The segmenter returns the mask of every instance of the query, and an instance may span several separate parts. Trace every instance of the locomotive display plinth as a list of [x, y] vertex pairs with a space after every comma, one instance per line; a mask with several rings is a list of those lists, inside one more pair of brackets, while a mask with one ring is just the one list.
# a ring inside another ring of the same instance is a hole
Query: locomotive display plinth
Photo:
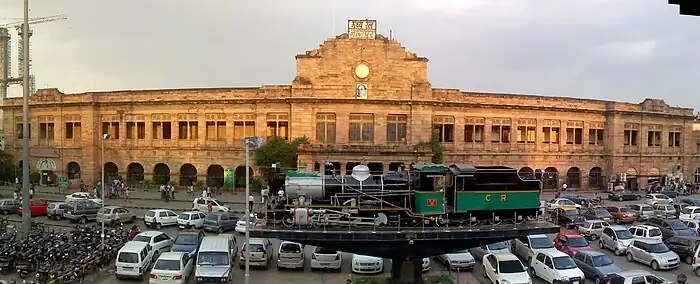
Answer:
[[360, 230], [352, 227], [344, 228], [329, 227], [325, 228], [295, 228], [277, 227], [261, 229], [251, 229], [250, 237], [273, 238], [333, 249], [344, 252], [392, 259], [392, 283], [422, 283], [422, 277], [421, 270], [422, 258], [434, 256], [534, 234], [554, 234], [560, 232], [560, 227], [551, 223], [533, 220], [516, 224], [482, 225], [466, 227], [391, 227], [375, 228], [371, 230]]

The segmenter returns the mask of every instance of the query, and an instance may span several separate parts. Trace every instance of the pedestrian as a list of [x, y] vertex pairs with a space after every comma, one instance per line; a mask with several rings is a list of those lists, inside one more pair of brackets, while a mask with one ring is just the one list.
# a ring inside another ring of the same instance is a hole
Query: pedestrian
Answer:
[[175, 188], [173, 185], [171, 188], [171, 193], [170, 191], [171, 195], [171, 199], [174, 200], [175, 200]]
[[207, 188], [207, 197], [211, 198], [212, 196], [212, 189], [208, 187]]
[[207, 188], [204, 188], [202, 192], [202, 198], [204, 198], [208, 197], [208, 195]]
[[191, 184], [188, 188], [188, 196], [192, 198], [194, 197], [194, 188]]
[[33, 198], [34, 194], [34, 191], [33, 186], [32, 189], [31, 187], [29, 191], [30, 199]]
[[249, 211], [252, 213], [253, 212], [254, 200], [254, 196], [251, 194], [248, 198], [249, 207]]
[[208, 201], [207, 208], [209, 214], [212, 213], [213, 207], [213, 205], [211, 201]]
[[125, 202], [131, 203], [130, 198], [129, 200], [130, 194], [129, 189], [127, 188], [124, 189]]
[[19, 200], [19, 195], [17, 190], [16, 189], [13, 193], [13, 197], [15, 200]]

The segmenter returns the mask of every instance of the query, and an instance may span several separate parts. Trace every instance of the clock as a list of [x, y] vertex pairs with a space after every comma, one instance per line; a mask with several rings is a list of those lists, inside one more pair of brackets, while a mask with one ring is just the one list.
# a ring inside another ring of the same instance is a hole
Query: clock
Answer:
[[370, 72], [369, 67], [365, 64], [360, 64], [355, 67], [355, 74], [358, 78], [363, 79], [367, 78], [368, 77]]

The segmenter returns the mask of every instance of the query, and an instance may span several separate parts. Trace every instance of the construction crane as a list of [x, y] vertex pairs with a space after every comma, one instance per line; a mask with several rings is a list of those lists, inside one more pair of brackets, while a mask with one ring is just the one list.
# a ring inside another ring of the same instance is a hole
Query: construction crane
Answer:
[[[31, 52], [31, 40], [29, 43], [25, 44], [22, 39], [22, 30], [23, 21], [16, 22], [5, 24], [0, 24], [0, 97], [4, 100], [7, 96], [8, 85], [21, 84], [23, 80], [21, 73], [24, 67], [24, 48], [29, 48]], [[11, 66], [11, 38], [9, 30], [13, 26], [18, 32], [19, 37], [18, 52], [18, 77], [12, 77]], [[29, 24], [38, 24], [68, 19], [66, 14], [34, 18], [29, 19]], [[31, 75], [31, 53], [30, 54], [29, 60], [30, 76], [29, 80], [30, 84], [30, 94], [34, 93], [34, 86], [35, 80], [33, 75]], [[29, 31], [29, 37], [31, 37], [33, 33], [31, 29]]]

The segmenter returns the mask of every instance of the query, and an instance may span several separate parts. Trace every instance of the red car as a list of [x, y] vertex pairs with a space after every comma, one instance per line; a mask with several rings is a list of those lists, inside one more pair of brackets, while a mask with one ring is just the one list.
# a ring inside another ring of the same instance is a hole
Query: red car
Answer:
[[553, 241], [555, 248], [573, 257], [576, 252], [582, 250], [590, 250], [591, 248], [588, 242], [583, 235], [573, 232], [563, 232], [556, 235]]
[[[44, 201], [38, 198], [34, 198], [29, 200], [29, 203], [31, 216], [46, 216], [48, 211], [48, 204]], [[17, 210], [17, 214], [21, 216], [22, 216], [23, 212], [23, 208], [21, 205]]]

